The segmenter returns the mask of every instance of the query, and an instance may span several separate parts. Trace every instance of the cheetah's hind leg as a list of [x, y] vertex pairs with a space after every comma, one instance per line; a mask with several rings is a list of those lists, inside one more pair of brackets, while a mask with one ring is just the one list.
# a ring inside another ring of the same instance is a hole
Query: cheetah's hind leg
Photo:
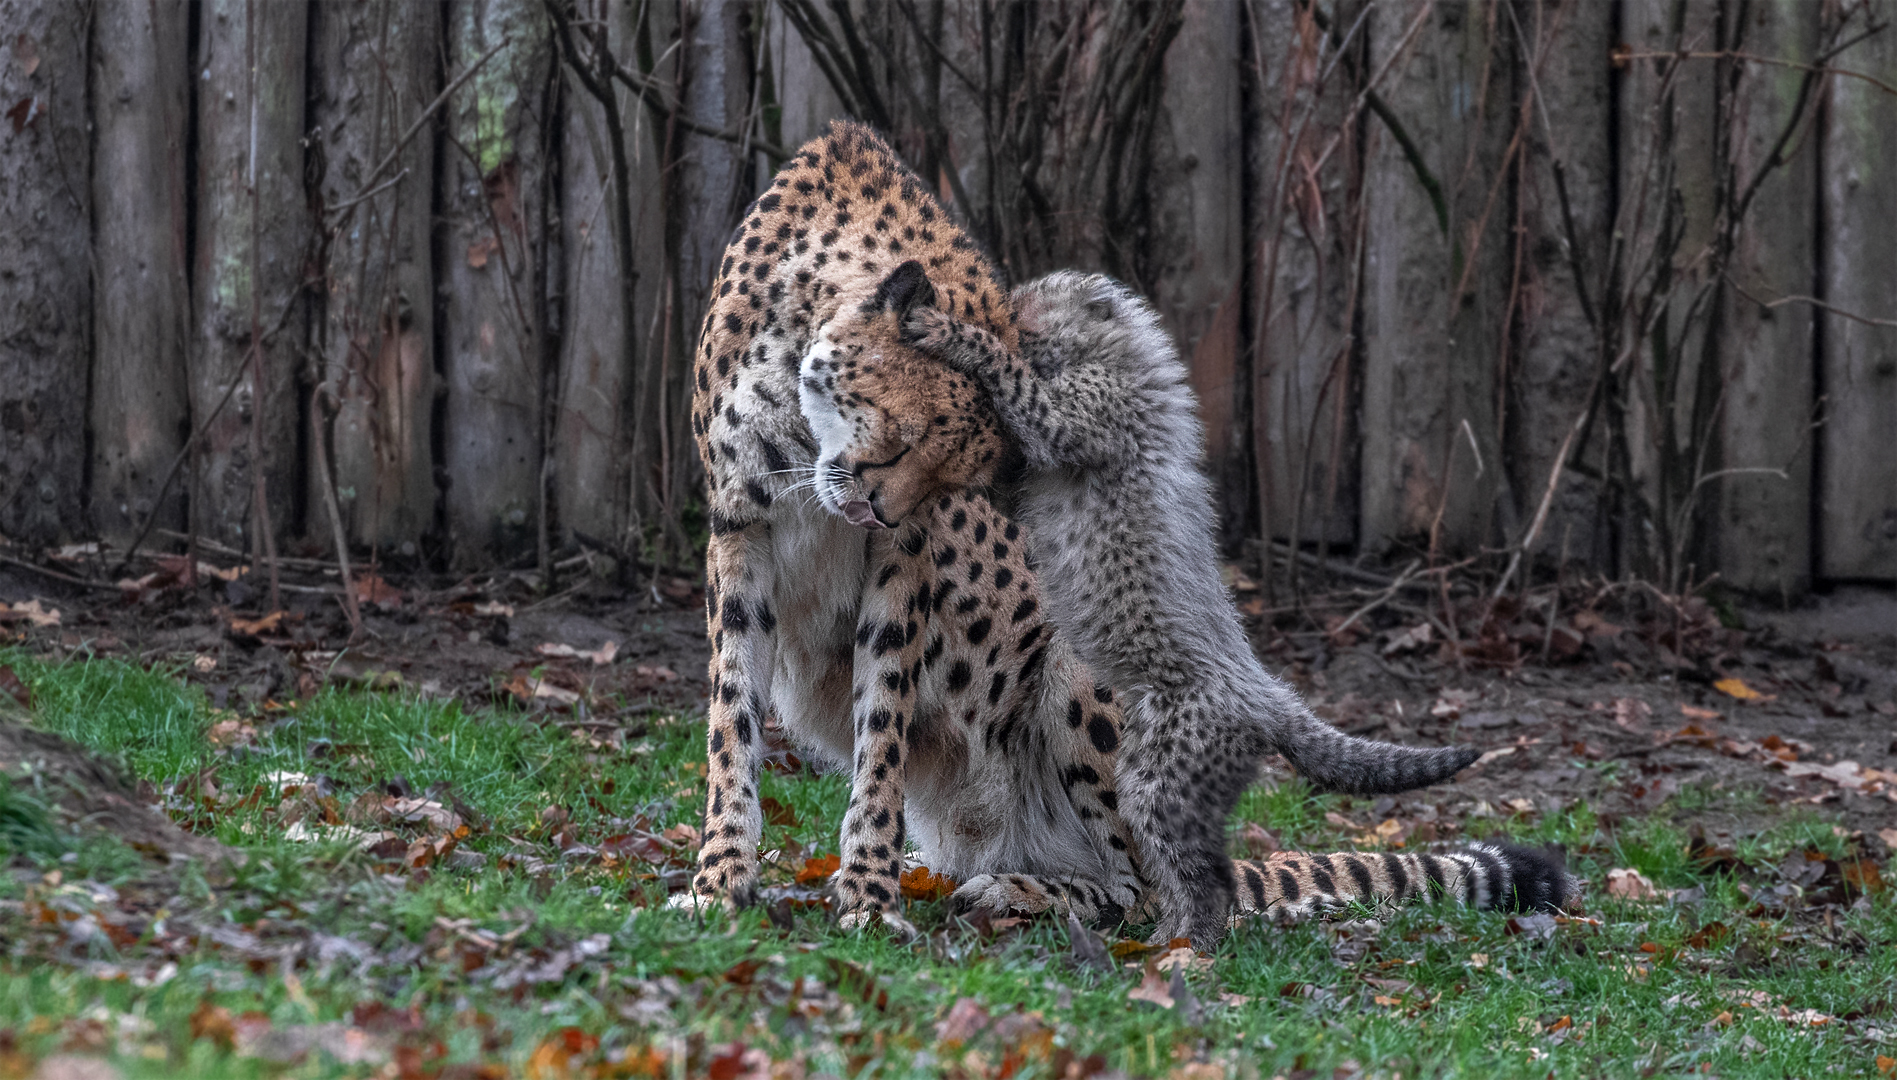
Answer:
[[954, 910], [965, 913], [984, 911], [997, 915], [1073, 914], [1085, 924], [1095, 927], [1110, 927], [1120, 924], [1138, 905], [1139, 898], [1131, 888], [1104, 884], [1091, 878], [1065, 875], [1044, 877], [1024, 874], [982, 874], [965, 881], [950, 897]]

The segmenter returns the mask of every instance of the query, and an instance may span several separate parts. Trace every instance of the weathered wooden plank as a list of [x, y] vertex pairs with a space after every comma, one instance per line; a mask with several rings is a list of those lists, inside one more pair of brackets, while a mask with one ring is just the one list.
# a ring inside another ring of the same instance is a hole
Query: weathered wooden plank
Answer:
[[[1268, 0], [1253, 6], [1252, 26], [1260, 72], [1253, 152], [1256, 294], [1251, 303], [1255, 342], [1253, 386], [1264, 390], [1254, 418], [1256, 467], [1265, 470], [1263, 525], [1274, 537], [1345, 544], [1354, 541], [1358, 494], [1355, 422], [1358, 384], [1352, 330], [1361, 172], [1355, 128], [1347, 129], [1356, 90], [1352, 77], [1363, 55], [1361, 38], [1345, 44], [1356, 60], [1330, 64], [1347, 29], [1328, 31], [1316, 22], [1309, 7], [1286, 0]], [[1362, 11], [1353, 4], [1336, 13], [1346, 29]]]
[[[630, 188], [633, 197], [631, 234], [641, 246], [628, 267], [617, 250], [613, 135], [605, 109], [569, 67], [562, 67], [566, 100], [560, 221], [565, 262], [559, 386], [552, 445], [561, 524], [615, 544], [623, 539], [634, 497], [629, 481], [635, 444], [634, 386], [640, 373], [634, 353], [640, 319], [654, 316], [654, 284], [661, 278], [660, 246], [662, 221], [656, 220], [660, 191], [650, 140], [642, 137], [640, 106], [627, 90], [615, 85], [614, 96], [626, 161], [639, 163]], [[629, 63], [635, 4], [608, 1], [581, 5], [580, 17], [606, 24], [609, 47]], [[622, 283], [629, 274], [634, 282], [633, 326], [627, 326]]]
[[1468, 551], [1492, 539], [1494, 504], [1506, 495], [1495, 428], [1496, 367], [1507, 292], [1508, 214], [1496, 189], [1504, 147], [1517, 115], [1510, 89], [1513, 44], [1495, 6], [1444, 4], [1431, 9], [1399, 5], [1375, 10], [1371, 21], [1372, 67], [1379, 70], [1397, 51], [1414, 19], [1423, 19], [1411, 50], [1382, 87], [1383, 98], [1418, 143], [1422, 159], [1442, 189], [1448, 222], [1445, 230], [1423, 184], [1384, 124], [1371, 127], [1365, 167], [1368, 241], [1363, 311], [1366, 355], [1363, 407], [1361, 546], [1382, 551], [1400, 538], [1425, 543], [1439, 521], [1443, 550]]
[[453, 565], [472, 568], [510, 561], [534, 549], [542, 512], [544, 336], [540, 318], [548, 132], [547, 105], [552, 54], [544, 9], [532, 0], [461, 0], [447, 9], [448, 67], [444, 75], [451, 78], [496, 45], [505, 44], [449, 108], [440, 177], [436, 274], [444, 295], [441, 336], [446, 397], [443, 451], [448, 487], [445, 498]]
[[[1820, 379], [1825, 401], [1825, 423], [1821, 431], [1818, 574], [1827, 579], [1897, 580], [1897, 363], [1897, 270], [1897, 228], [1891, 217], [1897, 205], [1897, 99], [1859, 79], [1832, 77], [1822, 150], [1822, 280], [1825, 300], [1842, 311], [1885, 321], [1876, 326], [1833, 313], [1823, 313]], [[1840, 56], [1834, 63], [1897, 86], [1897, 34], [1888, 29]], [[1877, 20], [1887, 25], [1897, 23], [1897, 3], [1881, 0], [1872, 7]]]
[[[313, 334], [321, 354], [328, 439], [337, 498], [349, 541], [411, 556], [434, 521], [436, 498], [432, 442], [435, 389], [432, 219], [434, 139], [411, 139], [384, 173], [372, 175], [439, 90], [440, 7], [381, 0], [355, 3], [318, 5], [314, 11], [313, 124], [322, 142], [325, 170], [317, 185], [327, 214], [328, 245], [320, 312]], [[327, 538], [331, 533], [320, 491], [312, 496], [310, 532]], [[363, 200], [364, 193], [391, 181], [392, 185]], [[320, 470], [311, 469], [310, 484], [321, 484]]]
[[95, 9], [91, 85], [95, 136], [91, 190], [94, 209], [93, 260], [97, 275], [93, 322], [94, 354], [90, 408], [92, 437], [91, 521], [103, 538], [125, 545], [149, 521], [175, 530], [184, 526], [185, 485], [175, 482], [161, 499], [160, 486], [185, 441], [189, 410], [185, 362], [188, 322], [186, 140], [189, 127], [190, 47], [187, 5], [181, 0], [148, 4], [106, 4]]
[[1160, 222], [1178, 246], [1179, 255], [1162, 265], [1153, 296], [1188, 363], [1206, 434], [1206, 466], [1221, 497], [1222, 534], [1233, 546], [1243, 537], [1249, 498], [1248, 441], [1236, 408], [1241, 387], [1239, 317], [1243, 304], [1240, 288], [1244, 251], [1241, 230], [1233, 226], [1243, 218], [1244, 149], [1241, 90], [1241, 6], [1221, 0], [1186, 0], [1182, 26], [1169, 51], [1160, 106], [1163, 119], [1158, 138], [1174, 167], [1160, 170]]
[[[1715, 542], [1717, 564], [1726, 581], [1742, 589], [1784, 598], [1802, 594], [1810, 583], [1812, 467], [1811, 437], [1814, 397], [1813, 310], [1806, 304], [1767, 307], [1757, 302], [1807, 293], [1814, 279], [1818, 219], [1817, 139], [1806, 137], [1780, 149], [1779, 136], [1795, 118], [1803, 71], [1745, 60], [1734, 106], [1735, 131], [1729, 151], [1739, 196], [1777, 150], [1780, 163], [1766, 175], [1743, 222], [1729, 271], [1733, 285], [1718, 330], [1723, 380], [1719, 464], [1724, 469], [1785, 469], [1786, 476], [1731, 472], [1718, 481]], [[1748, 9], [1747, 26], [1735, 27], [1737, 43], [1749, 54], [1809, 64], [1817, 53], [1821, 8], [1804, 0], [1761, 0]]]
[[[1503, 407], [1507, 467], [1522, 510], [1522, 531], [1530, 527], [1557, 456], [1587, 405], [1598, 365], [1599, 338], [1584, 312], [1573, 271], [1555, 171], [1562, 169], [1587, 289], [1597, 291], [1606, 262], [1613, 211], [1613, 98], [1609, 55], [1618, 31], [1614, 6], [1582, 0], [1567, 0], [1557, 4], [1517, 4], [1530, 50], [1544, 58], [1533, 78], [1517, 82], [1517, 93], [1540, 94], [1524, 138], [1518, 195], [1522, 229], [1520, 258], [1510, 271], [1519, 275], [1514, 348], [1518, 349]], [[1563, 550], [1585, 566], [1607, 555], [1595, 550], [1594, 521], [1597, 494], [1594, 482], [1570, 471], [1562, 474], [1532, 553], [1555, 557]], [[1525, 530], [1507, 538], [1520, 543]], [[1590, 297], [1598, 313], [1600, 297]]]
[[240, 548], [257, 538], [255, 486], [260, 483], [271, 526], [278, 535], [295, 529], [295, 494], [298, 488], [296, 380], [305, 328], [302, 280], [310, 229], [302, 172], [308, 11], [302, 0], [257, 4], [234, 0], [209, 0], [201, 10], [197, 123], [198, 176], [191, 372], [192, 422], [207, 428], [197, 453], [199, 467], [192, 497], [192, 516], [205, 535]]
[[[1630, 62], [1621, 93], [1620, 159], [1622, 174], [1614, 231], [1627, 250], [1602, 309], [1620, 320], [1618, 346], [1626, 358], [1606, 410], [1619, 416], [1634, 490], [1621, 492], [1621, 512], [1602, 521], [1615, 570], [1661, 576], [1670, 564], [1697, 559], [1710, 570], [1705, 551], [1686, 551], [1687, 538], [1677, 534], [1695, 525], [1677, 512], [1705, 458], [1700, 454], [1717, 390], [1716, 337], [1708, 340], [1719, 285], [1709, 270], [1721, 191], [1720, 74], [1718, 62], [1708, 59], [1683, 60], [1668, 78], [1673, 52], [1717, 52], [1726, 40], [1717, 0], [1633, 0], [1622, 6], [1622, 40], [1645, 57]], [[1590, 463], [1612, 473], [1609, 449], [1617, 420], [1605, 413], [1590, 450]], [[1649, 301], [1659, 304], [1654, 331], [1643, 333], [1638, 314]], [[1671, 251], [1659, 250], [1669, 236]]]
[[87, 259], [90, 208], [86, 17], [83, 9], [57, 0], [0, 0], [5, 49], [0, 57], [0, 221], [8, 224], [0, 230], [0, 534], [29, 543], [47, 543], [81, 530], [84, 512], [86, 370], [90, 356], [91, 289]]

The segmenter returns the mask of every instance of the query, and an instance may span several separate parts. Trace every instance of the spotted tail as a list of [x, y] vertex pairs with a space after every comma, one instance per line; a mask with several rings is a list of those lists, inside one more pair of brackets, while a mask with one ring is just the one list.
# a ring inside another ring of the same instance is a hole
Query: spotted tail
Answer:
[[1236, 913], [1295, 918], [1338, 909], [1349, 903], [1405, 902], [1443, 894], [1472, 907], [1510, 911], [1554, 910], [1576, 895], [1579, 883], [1566, 873], [1558, 853], [1505, 844], [1477, 843], [1438, 854], [1347, 852], [1322, 853], [1280, 852], [1261, 860], [1240, 860], [1232, 863], [1237, 882]]
[[1345, 734], [1308, 711], [1301, 702], [1296, 704], [1288, 736], [1276, 739], [1277, 747], [1299, 774], [1320, 788], [1352, 794], [1392, 794], [1438, 783], [1449, 778], [1480, 757], [1480, 751], [1467, 747], [1417, 748], [1359, 738]]

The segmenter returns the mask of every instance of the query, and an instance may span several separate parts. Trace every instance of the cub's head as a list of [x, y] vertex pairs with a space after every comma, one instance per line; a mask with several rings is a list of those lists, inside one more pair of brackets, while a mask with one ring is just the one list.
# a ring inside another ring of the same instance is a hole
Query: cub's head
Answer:
[[944, 492], [988, 483], [1006, 447], [990, 405], [971, 380], [926, 357], [901, 341], [902, 318], [914, 307], [935, 303], [935, 292], [920, 262], [911, 260], [889, 272], [870, 299], [827, 322], [801, 360], [799, 404], [820, 445], [814, 486], [823, 506], [859, 526], [872, 529], [893, 527], [930, 499]]

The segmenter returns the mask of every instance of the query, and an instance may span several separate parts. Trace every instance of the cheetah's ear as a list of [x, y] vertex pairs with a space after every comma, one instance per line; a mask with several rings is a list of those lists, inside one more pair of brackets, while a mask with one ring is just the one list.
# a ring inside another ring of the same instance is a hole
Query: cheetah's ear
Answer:
[[890, 310], [902, 316], [916, 306], [934, 304], [935, 292], [922, 264], [916, 260], [909, 260], [897, 266], [880, 282], [873, 298], [865, 307], [869, 310]]

